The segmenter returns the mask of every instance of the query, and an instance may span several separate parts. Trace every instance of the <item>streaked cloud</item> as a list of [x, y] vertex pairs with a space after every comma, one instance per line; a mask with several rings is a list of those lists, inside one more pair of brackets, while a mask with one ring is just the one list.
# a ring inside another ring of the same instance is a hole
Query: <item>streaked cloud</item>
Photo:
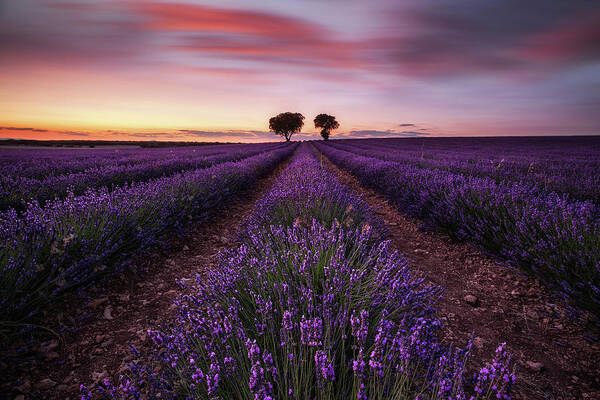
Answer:
[[379, 138], [390, 137], [410, 137], [429, 136], [434, 134], [430, 132], [418, 131], [404, 131], [386, 130], [382, 131], [374, 130], [354, 130], [350, 132], [345, 136], [355, 138], [374, 138], [381, 137]]
[[48, 130], [44, 129], [31, 128], [27, 127], [6, 127], [0, 126], [0, 130], [19, 131], [39, 132], [48, 132]]
[[[5, 95], [0, 101], [0, 123], [7, 127], [36, 126], [37, 131], [18, 128], [9, 131], [33, 134], [94, 137], [110, 128], [127, 137], [176, 139], [181, 136], [199, 139], [272, 140], [265, 122], [282, 109], [298, 110], [309, 118], [330, 109], [341, 123], [338, 137], [378, 137], [440, 134], [456, 135], [495, 134], [562, 134], [599, 132], [600, 84], [600, 2], [587, 0], [557, 1], [535, 0], [409, 0], [401, 2], [348, 0], [343, 7], [337, 2], [244, 2], [225, 0], [217, 3], [200, 0], [87, 0], [5, 0], [0, 8], [0, 84]], [[395, 122], [399, 120], [424, 121], [428, 124]], [[297, 138], [315, 138], [315, 134], [307, 133]], [[46, 127], [63, 127], [54, 132]]]
[[214, 57], [239, 58], [244, 60], [271, 63], [341, 67], [357, 67], [360, 62], [356, 54], [363, 43], [332, 39], [336, 35], [324, 26], [302, 18], [279, 15], [272, 12], [224, 8], [180, 2], [169, 3], [161, 2], [133, 2], [133, 8], [142, 18], [144, 28], [155, 32], [177, 34], [168, 48], [202, 54]]
[[386, 63], [398, 73], [423, 77], [441, 77], [462, 76], [476, 73], [531, 72], [540, 73], [548, 70], [566, 68], [569, 64], [589, 60], [600, 61], [600, 3], [586, 0], [576, 0], [565, 2], [534, 0], [523, 2], [516, 0], [492, 0], [488, 1], [466, 0], [425, 0], [410, 6], [403, 3], [391, 14], [388, 29], [372, 42], [374, 62]]

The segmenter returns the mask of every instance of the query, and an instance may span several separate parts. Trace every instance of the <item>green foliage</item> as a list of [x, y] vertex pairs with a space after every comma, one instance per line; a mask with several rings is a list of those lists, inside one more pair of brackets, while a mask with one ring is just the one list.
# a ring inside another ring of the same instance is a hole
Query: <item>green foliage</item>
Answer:
[[279, 135], [285, 137], [286, 141], [290, 141], [292, 135], [301, 131], [304, 124], [303, 120], [306, 118], [300, 113], [285, 112], [278, 115], [269, 119], [269, 129]]
[[336, 120], [334, 116], [326, 114], [319, 114], [314, 118], [314, 122], [315, 128], [321, 128], [321, 135], [324, 140], [328, 140], [330, 135], [331, 131], [339, 128], [339, 124]]

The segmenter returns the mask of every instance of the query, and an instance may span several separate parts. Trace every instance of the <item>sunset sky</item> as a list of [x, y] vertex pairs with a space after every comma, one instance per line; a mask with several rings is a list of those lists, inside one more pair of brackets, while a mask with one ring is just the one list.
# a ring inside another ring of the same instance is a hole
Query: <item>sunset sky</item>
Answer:
[[447, 0], [365, 1], [344, 0], [190, 1], [80, 0], [0, 0], [0, 138], [147, 140], [258, 141], [276, 139], [268, 130], [268, 118], [282, 111], [302, 112], [307, 118], [301, 138], [317, 138], [312, 118], [322, 112], [335, 115], [342, 125], [333, 137], [385, 137], [600, 134], [600, 1], [504, 0]]

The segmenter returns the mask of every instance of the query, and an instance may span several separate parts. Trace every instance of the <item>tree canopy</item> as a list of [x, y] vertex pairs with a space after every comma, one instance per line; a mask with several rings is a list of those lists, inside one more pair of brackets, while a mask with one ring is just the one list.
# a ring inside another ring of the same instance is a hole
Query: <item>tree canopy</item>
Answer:
[[315, 128], [321, 128], [321, 135], [324, 140], [328, 140], [330, 135], [331, 131], [339, 128], [339, 124], [336, 120], [334, 116], [326, 114], [319, 114], [314, 118], [314, 122]]
[[303, 120], [306, 118], [300, 113], [285, 112], [279, 114], [276, 116], [269, 119], [269, 129], [279, 135], [285, 137], [286, 141], [290, 141], [292, 134], [300, 132], [304, 124]]

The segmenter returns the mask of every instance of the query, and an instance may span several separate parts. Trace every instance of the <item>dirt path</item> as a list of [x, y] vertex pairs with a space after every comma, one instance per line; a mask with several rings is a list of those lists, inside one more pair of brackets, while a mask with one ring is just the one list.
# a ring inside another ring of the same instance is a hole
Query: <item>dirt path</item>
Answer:
[[499, 264], [494, 260], [464, 243], [457, 243], [439, 233], [424, 232], [419, 229], [420, 222], [406, 217], [401, 213], [381, 195], [362, 186], [356, 178], [338, 168], [323, 156], [324, 161], [339, 177], [342, 182], [362, 195], [384, 220], [390, 231], [389, 236], [393, 246], [407, 257], [413, 270], [425, 277], [428, 281], [444, 288], [444, 294], [438, 306], [440, 317], [445, 320], [444, 339], [464, 346], [474, 330], [475, 336], [473, 355], [474, 366], [491, 359], [498, 344], [506, 342], [516, 361], [518, 389], [513, 398], [524, 399], [600, 399], [600, 376], [597, 363], [600, 359], [600, 344], [589, 337], [600, 337], [600, 332], [588, 321], [573, 321], [567, 314], [565, 307], [537, 281]]
[[107, 378], [116, 378], [125, 370], [128, 363], [134, 359], [130, 344], [143, 351], [149, 348], [151, 344], [146, 332], [170, 321], [173, 316], [173, 299], [183, 291], [176, 281], [191, 282], [208, 267], [214, 264], [220, 251], [234, 245], [239, 235], [239, 223], [247, 217], [254, 207], [254, 203], [271, 187], [274, 181], [288, 164], [291, 157], [266, 177], [261, 179], [250, 189], [216, 212], [183, 238], [175, 240], [170, 249], [151, 256], [141, 262], [146, 272], [142, 275], [130, 273], [110, 281], [104, 295], [91, 301], [86, 307], [74, 299], [67, 307], [76, 310], [71, 317], [77, 318], [89, 313], [76, 334], [64, 337], [63, 341], [51, 340], [42, 346], [41, 353], [45, 358], [33, 363], [21, 372], [23, 384], [15, 394], [22, 397], [9, 396], [4, 387], [0, 389], [10, 399], [50, 399], [71, 400], [80, 399], [79, 387], [82, 383], [89, 387]]

